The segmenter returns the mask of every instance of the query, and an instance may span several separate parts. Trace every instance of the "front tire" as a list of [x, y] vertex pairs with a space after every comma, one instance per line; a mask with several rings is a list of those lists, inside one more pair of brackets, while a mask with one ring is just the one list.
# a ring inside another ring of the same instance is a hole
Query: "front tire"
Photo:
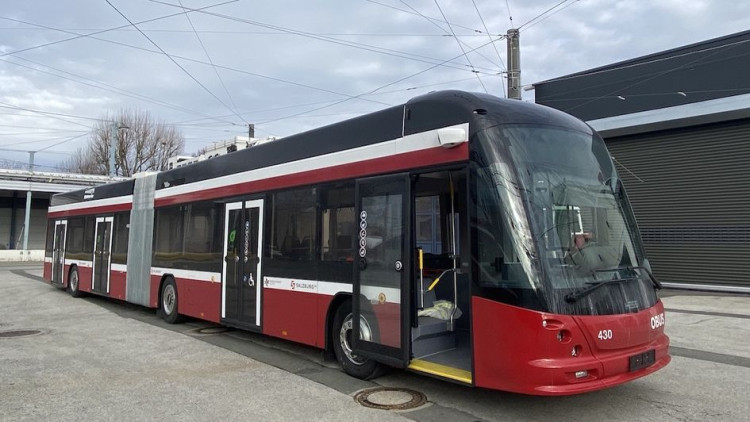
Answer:
[[[332, 337], [334, 352], [337, 359], [346, 373], [353, 377], [365, 380], [371, 379], [377, 377], [382, 371], [382, 365], [374, 360], [356, 355], [352, 350], [352, 329], [354, 321], [351, 301], [348, 300], [339, 306], [336, 312], [333, 324]], [[360, 318], [360, 336], [368, 340], [372, 338], [372, 329], [365, 319]]]
[[183, 321], [183, 317], [178, 312], [178, 297], [176, 283], [172, 277], [169, 277], [163, 282], [160, 297], [160, 312], [163, 319], [170, 324], [175, 324]]
[[77, 267], [73, 267], [70, 271], [68, 279], [68, 283], [67, 290], [70, 295], [75, 298], [79, 298], [84, 295], [80, 290], [80, 284], [79, 286], [80, 280], [79, 273]]

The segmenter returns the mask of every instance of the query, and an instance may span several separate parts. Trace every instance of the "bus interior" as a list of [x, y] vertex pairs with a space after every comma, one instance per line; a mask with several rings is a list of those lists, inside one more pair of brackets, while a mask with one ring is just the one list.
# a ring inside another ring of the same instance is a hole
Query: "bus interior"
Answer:
[[415, 258], [411, 261], [416, 264], [413, 289], [415, 300], [412, 317], [411, 337], [412, 343], [412, 369], [427, 372], [465, 382], [471, 382], [471, 336], [469, 264], [469, 252], [467, 218], [467, 173], [461, 169], [418, 174], [413, 177], [414, 205], [413, 209], [415, 249]]

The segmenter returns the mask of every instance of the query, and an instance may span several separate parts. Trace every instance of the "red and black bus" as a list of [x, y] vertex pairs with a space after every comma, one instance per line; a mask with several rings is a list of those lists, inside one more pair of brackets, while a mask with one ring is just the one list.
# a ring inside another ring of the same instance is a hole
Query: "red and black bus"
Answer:
[[67, 289], [72, 295], [97, 294], [155, 308], [171, 324], [187, 316], [319, 347], [338, 359], [346, 373], [361, 378], [375, 377], [384, 366], [406, 368], [468, 385], [537, 395], [560, 395], [587, 392], [627, 382], [660, 369], [669, 363], [668, 338], [664, 333], [664, 310], [622, 182], [601, 138], [581, 121], [550, 108], [478, 94], [447, 90], [420, 96], [402, 105], [168, 171], [139, 175], [133, 179], [53, 196], [50, 210], [44, 277], [54, 285]]

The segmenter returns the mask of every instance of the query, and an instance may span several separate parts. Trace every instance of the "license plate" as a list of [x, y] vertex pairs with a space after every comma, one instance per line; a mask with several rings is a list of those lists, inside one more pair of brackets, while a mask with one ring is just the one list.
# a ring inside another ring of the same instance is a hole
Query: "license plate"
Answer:
[[636, 355], [629, 357], [629, 371], [635, 371], [647, 367], [655, 363], [655, 350], [649, 350], [649, 351]]

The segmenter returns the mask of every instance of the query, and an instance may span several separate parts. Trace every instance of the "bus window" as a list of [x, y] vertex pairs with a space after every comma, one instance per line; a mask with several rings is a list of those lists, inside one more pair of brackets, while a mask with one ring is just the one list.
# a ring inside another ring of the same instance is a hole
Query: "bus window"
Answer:
[[321, 215], [320, 219], [321, 237], [319, 277], [324, 280], [337, 281], [351, 281], [354, 258], [354, 236], [357, 231], [357, 221], [355, 217], [354, 198], [354, 187], [350, 184], [348, 185], [332, 187], [323, 191], [321, 195]]
[[270, 232], [266, 242], [267, 246], [264, 252], [266, 259], [265, 264], [267, 270], [266, 274], [281, 277], [311, 279], [316, 276], [315, 260], [316, 256], [315, 252], [317, 240], [316, 231], [316, 205], [317, 199], [316, 188], [304, 188], [290, 191], [279, 192], [272, 195], [267, 218], [270, 224]]

